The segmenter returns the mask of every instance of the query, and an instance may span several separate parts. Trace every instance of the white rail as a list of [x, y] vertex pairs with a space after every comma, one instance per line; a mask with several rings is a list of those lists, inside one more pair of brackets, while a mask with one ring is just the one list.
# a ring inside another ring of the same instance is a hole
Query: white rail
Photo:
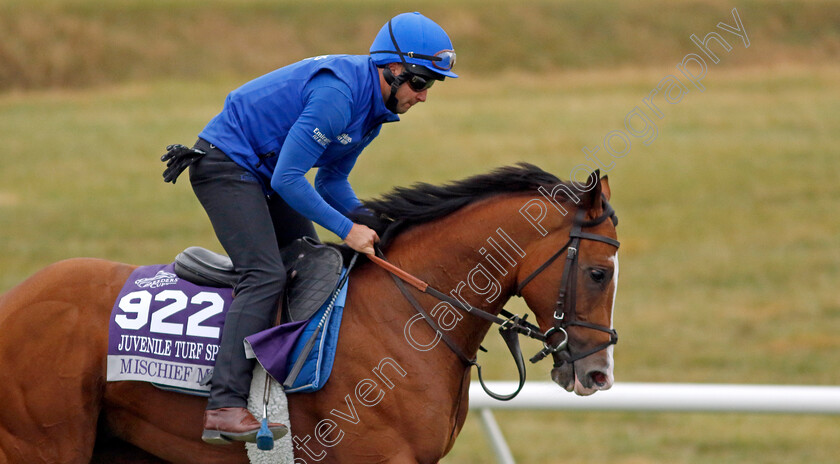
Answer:
[[[552, 382], [528, 382], [516, 398], [507, 402], [494, 400], [485, 394], [477, 382], [470, 386], [470, 407], [474, 409], [524, 409], [579, 410], [646, 411], [703, 412], [778, 413], [840, 414], [840, 387], [828, 386], [747, 385], [721, 384], [616, 383], [610, 390], [599, 392], [587, 397], [581, 397], [565, 391]], [[508, 393], [515, 390], [517, 382], [488, 382], [488, 386], [493, 392]]]
[[[513, 464], [514, 460], [505, 439], [492, 414], [492, 409], [545, 410], [636, 411], [683, 412], [787, 413], [792, 414], [840, 414], [840, 387], [827, 386], [704, 384], [626, 383], [618, 383], [608, 390], [586, 397], [580, 397], [565, 391], [552, 382], [528, 382], [516, 398], [507, 402], [491, 399], [475, 381], [470, 387], [470, 408], [480, 411], [484, 429], [500, 464]], [[497, 393], [509, 393], [515, 390], [517, 382], [487, 382], [488, 388]]]

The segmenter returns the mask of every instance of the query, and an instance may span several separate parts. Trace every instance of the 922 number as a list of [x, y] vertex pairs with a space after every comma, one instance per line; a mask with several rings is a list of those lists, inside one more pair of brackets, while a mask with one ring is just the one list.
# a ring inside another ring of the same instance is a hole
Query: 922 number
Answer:
[[[118, 304], [119, 309], [126, 313], [115, 316], [115, 322], [122, 328], [126, 330], [138, 330], [144, 327], [151, 320], [149, 331], [153, 333], [176, 335], [184, 335], [184, 324], [165, 321], [171, 316], [186, 309], [188, 304], [197, 305], [208, 304], [187, 318], [186, 335], [195, 337], [212, 338], [219, 338], [220, 328], [201, 324], [208, 319], [223, 312], [224, 306], [224, 301], [218, 294], [210, 292], [199, 292], [190, 299], [182, 290], [164, 290], [153, 296], [148, 290], [140, 290], [128, 294], [121, 298]], [[152, 299], [158, 302], [172, 301], [173, 302], [153, 312], [150, 311]], [[128, 316], [134, 313], [134, 317]]]

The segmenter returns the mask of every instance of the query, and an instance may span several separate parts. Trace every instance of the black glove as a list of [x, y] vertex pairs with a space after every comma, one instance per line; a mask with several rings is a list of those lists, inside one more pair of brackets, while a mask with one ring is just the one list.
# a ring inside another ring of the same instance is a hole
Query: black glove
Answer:
[[191, 164], [206, 154], [204, 151], [177, 144], [166, 146], [167, 153], [161, 157], [161, 162], [167, 162], [167, 166], [163, 174], [164, 181], [175, 184], [178, 176]]

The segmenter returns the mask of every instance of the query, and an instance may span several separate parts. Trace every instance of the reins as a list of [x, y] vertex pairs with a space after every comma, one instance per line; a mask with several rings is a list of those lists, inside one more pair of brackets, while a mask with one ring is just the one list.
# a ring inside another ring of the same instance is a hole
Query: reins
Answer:
[[[584, 221], [585, 210], [579, 209], [575, 217], [568, 242], [519, 284], [515, 294], [519, 296], [526, 285], [547, 268], [565, 252], [567, 256], [561, 280], [561, 286], [554, 315], [554, 325], [544, 333], [537, 326], [526, 321], [527, 315], [521, 317], [502, 308], [499, 313], [502, 317], [484, 311], [433, 288], [429, 284], [387, 261], [381, 250], [376, 250], [382, 257], [367, 255], [370, 260], [391, 274], [400, 292], [450, 349], [467, 367], [476, 366], [480, 383], [485, 392], [494, 399], [506, 401], [518, 395], [525, 383], [526, 371], [518, 336], [522, 335], [542, 342], [544, 347], [529, 360], [534, 364], [549, 355], [563, 351], [567, 356], [554, 366], [574, 362], [617, 343], [618, 337], [614, 329], [575, 319], [576, 292], [576, 272], [579, 244], [582, 239], [604, 242], [618, 248], [619, 242], [609, 237], [583, 232], [582, 228], [599, 225], [609, 218], [617, 225], [617, 217], [606, 199], [602, 199], [604, 210], [602, 215], [591, 221]], [[482, 377], [482, 369], [476, 357], [469, 357], [440, 327], [410, 292], [403, 282], [407, 283], [418, 290], [491, 323], [499, 326], [499, 332], [515, 361], [519, 376], [519, 385], [513, 393], [506, 395], [497, 394], [488, 389]], [[610, 334], [610, 340], [584, 352], [573, 355], [569, 352], [567, 326], [581, 326]], [[559, 332], [565, 337], [552, 346], [549, 339]], [[571, 316], [566, 317], [566, 309], [570, 309]]]
[[[457, 357], [467, 366], [476, 366], [480, 383], [485, 392], [494, 399], [505, 401], [512, 399], [520, 392], [524, 385], [526, 377], [526, 370], [519, 343], [518, 333], [545, 342], [545, 338], [538, 327], [526, 321], [527, 315], [522, 318], [503, 309], [500, 313], [509, 319], [503, 319], [445, 294], [433, 288], [425, 282], [387, 261], [383, 255], [383, 259], [373, 255], [366, 256], [372, 261], [390, 273], [400, 291], [406, 299], [423, 318]], [[513, 393], [506, 395], [495, 393], [488, 389], [483, 379], [482, 368], [475, 357], [470, 358], [439, 326], [435, 320], [430, 316], [404, 285], [403, 280], [420, 291], [492, 323], [500, 325], [499, 331], [516, 363], [519, 377], [519, 385]]]

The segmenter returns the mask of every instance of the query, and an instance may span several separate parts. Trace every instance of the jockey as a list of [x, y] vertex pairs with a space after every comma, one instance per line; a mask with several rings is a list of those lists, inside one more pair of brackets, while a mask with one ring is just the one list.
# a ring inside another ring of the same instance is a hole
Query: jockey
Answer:
[[[254, 361], [246, 359], [243, 338], [272, 326], [287, 275], [279, 249], [302, 236], [316, 237], [313, 221], [339, 236], [354, 251], [373, 254], [378, 235], [372, 229], [349, 220], [348, 215], [362, 207], [347, 178], [362, 150], [378, 135], [383, 123], [396, 121], [415, 104], [426, 101], [428, 89], [437, 81], [459, 77], [451, 71], [456, 58], [449, 36], [434, 22], [417, 12], [400, 14], [387, 22], [373, 41], [369, 55], [329, 55], [305, 59], [262, 76], [229, 93], [221, 112], [206, 125], [193, 148], [172, 144], [161, 160], [168, 162], [163, 179], [174, 183], [178, 175], [189, 165], [192, 188], [207, 213], [218, 238], [241, 277], [235, 287], [235, 297], [227, 315], [212, 380], [202, 438], [207, 443], [224, 444], [234, 440], [253, 442], [261, 425], [246, 408]], [[283, 424], [273, 423], [268, 425], [276, 439], [288, 431]], [[304, 176], [313, 167], [319, 168], [312, 186]]]

